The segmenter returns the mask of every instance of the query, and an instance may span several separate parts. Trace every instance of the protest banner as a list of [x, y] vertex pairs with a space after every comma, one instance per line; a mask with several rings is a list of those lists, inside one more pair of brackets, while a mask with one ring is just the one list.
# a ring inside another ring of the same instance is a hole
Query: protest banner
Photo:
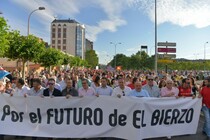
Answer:
[[1, 94], [0, 103], [0, 134], [44, 137], [67, 138], [82, 138], [105, 137], [114, 137], [132, 140], [138, 140], [146, 138], [181, 135], [188, 134], [195, 134], [197, 129], [200, 114], [201, 104], [201, 99], [183, 98], [177, 99], [172, 97], [170, 98], [147, 98], [125, 97], [120, 98], [104, 96], [96, 97], [73, 98], [67, 99], [64, 97], [56, 97], [52, 98], [48, 97], [40, 98], [42, 97], [11, 97], [6, 94]]

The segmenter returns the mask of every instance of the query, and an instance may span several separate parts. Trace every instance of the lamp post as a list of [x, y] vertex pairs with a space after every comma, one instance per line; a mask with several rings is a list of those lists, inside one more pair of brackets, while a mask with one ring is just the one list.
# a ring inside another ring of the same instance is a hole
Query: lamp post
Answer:
[[[30, 18], [33, 13], [39, 10], [45, 10], [45, 7], [39, 7], [39, 8], [34, 10], [29, 14], [28, 19], [27, 33], [27, 36], [29, 36], [30, 30]], [[29, 75], [29, 61], [27, 61], [27, 69]], [[25, 75], [25, 74], [23, 71], [24, 75]], [[24, 78], [25, 78], [25, 77], [24, 76]]]
[[155, 72], [157, 75], [157, 0], [155, 0]]
[[33, 13], [39, 10], [45, 10], [45, 7], [39, 7], [39, 8], [34, 10], [29, 14], [28, 18], [28, 22], [27, 35], [28, 37], [30, 30], [30, 18]]
[[110, 42], [111, 45], [112, 43], [115, 47], [115, 63], [114, 67], [115, 65], [115, 71], [116, 69], [116, 48], [118, 44], [121, 44], [121, 42], [116, 43]]
[[205, 42], [204, 47], [204, 62], [206, 59], [206, 44], [208, 44], [208, 42]]
[[206, 44], [208, 44], [208, 42], [205, 42], [204, 45], [204, 70], [205, 72], [205, 67], [206, 55]]

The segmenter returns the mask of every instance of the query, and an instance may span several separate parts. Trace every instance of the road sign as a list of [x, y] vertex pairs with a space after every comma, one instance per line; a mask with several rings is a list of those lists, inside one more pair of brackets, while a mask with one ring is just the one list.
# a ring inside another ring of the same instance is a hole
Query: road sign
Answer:
[[176, 43], [170, 42], [158, 42], [158, 44], [156, 45], [161, 46], [176, 46]]
[[176, 48], [158, 48], [158, 52], [171, 53], [176, 53]]
[[147, 46], [143, 46], [142, 44], [141, 49], [147, 49]]
[[176, 58], [176, 54], [158, 54], [158, 58]]
[[163, 59], [158, 59], [158, 63], [173, 63], [173, 60]]

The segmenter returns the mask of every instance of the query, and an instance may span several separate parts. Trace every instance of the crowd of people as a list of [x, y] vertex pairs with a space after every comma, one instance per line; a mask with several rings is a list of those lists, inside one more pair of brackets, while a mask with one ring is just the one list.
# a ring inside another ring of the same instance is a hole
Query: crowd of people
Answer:
[[39, 73], [35, 73], [30, 74], [26, 80], [22, 79], [17, 73], [12, 73], [12, 78], [5, 83], [1, 81], [0, 84], [0, 92], [10, 94], [10, 96], [22, 96], [26, 98], [29, 96], [38, 96], [42, 97], [48, 96], [52, 97], [61, 96], [65, 96], [66, 98], [77, 97], [81, 98], [85, 96], [112, 96], [117, 98], [121, 98], [122, 96], [149, 97], [159, 98], [164, 97], [176, 97], [177, 99], [183, 97], [192, 97], [192, 99], [199, 97], [203, 97], [203, 103], [202, 110], [205, 116], [205, 122], [203, 132], [210, 138], [210, 79], [208, 76], [199, 84], [195, 82], [200, 78], [199, 72], [193, 71], [186, 71], [182, 72], [178, 71], [174, 71], [169, 73], [162, 72], [162, 71], [157, 74], [153, 72], [147, 71], [139, 71], [135, 70], [131, 71], [106, 71], [91, 69], [71, 69], [73, 70], [61, 71], [57, 71], [53, 73], [50, 73], [44, 70]]

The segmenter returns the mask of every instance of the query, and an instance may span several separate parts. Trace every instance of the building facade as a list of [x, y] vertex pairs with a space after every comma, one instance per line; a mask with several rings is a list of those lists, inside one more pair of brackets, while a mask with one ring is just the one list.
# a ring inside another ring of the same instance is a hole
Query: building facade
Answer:
[[93, 50], [93, 42], [87, 39], [86, 40], [86, 50]]
[[71, 19], [65, 20], [57, 20], [55, 19], [51, 24], [51, 47], [62, 51], [71, 55], [80, 57], [81, 59], [85, 59], [85, 44], [86, 46], [85, 39], [85, 26], [76, 21]]

